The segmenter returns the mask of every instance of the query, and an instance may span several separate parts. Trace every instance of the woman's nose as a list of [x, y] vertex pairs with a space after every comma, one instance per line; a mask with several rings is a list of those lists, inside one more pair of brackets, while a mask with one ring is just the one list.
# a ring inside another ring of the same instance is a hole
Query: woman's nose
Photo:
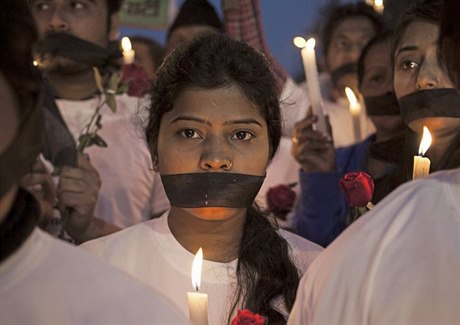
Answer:
[[425, 59], [420, 68], [416, 83], [417, 90], [429, 89], [436, 88], [440, 88], [439, 81], [439, 76], [441, 76], [443, 72], [438, 62], [436, 55], [433, 51], [427, 51]]
[[212, 140], [208, 140], [204, 145], [204, 149], [201, 155], [200, 164], [200, 169], [207, 171], [227, 171], [231, 170], [233, 165], [229, 149], [225, 148], [226, 144], [221, 141]]

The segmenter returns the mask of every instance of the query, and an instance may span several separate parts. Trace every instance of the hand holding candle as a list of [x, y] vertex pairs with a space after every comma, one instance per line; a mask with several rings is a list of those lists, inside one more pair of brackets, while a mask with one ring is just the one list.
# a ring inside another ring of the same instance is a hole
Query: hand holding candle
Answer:
[[354, 132], [355, 142], [359, 142], [361, 139], [360, 115], [361, 113], [361, 106], [357, 99], [357, 98], [351, 88], [347, 87], [346, 86], [345, 91], [346, 95], [349, 101], [349, 107], [352, 118], [353, 128]]
[[127, 65], [132, 64], [134, 63], [135, 59], [135, 52], [132, 48], [131, 42], [130, 41], [128, 37], [123, 37], [121, 41], [122, 52], [123, 56], [123, 64]]
[[427, 127], [425, 125], [423, 128], [423, 134], [421, 142], [419, 148], [419, 155], [414, 156], [413, 168], [413, 179], [424, 177], [429, 175], [430, 163], [431, 163], [429, 159], [423, 156], [431, 145], [432, 139], [431, 135]]
[[314, 129], [323, 133], [328, 134], [322, 106], [322, 100], [319, 83], [316, 61], [315, 46], [315, 39], [311, 38], [307, 41], [301, 37], [295, 37], [293, 41], [295, 45], [301, 49], [301, 53], [307, 84], [308, 93], [312, 108], [312, 113], [318, 117], [318, 121], [314, 125]]
[[199, 288], [201, 280], [201, 274], [203, 259], [203, 252], [201, 247], [200, 247], [194, 258], [192, 265], [192, 284], [196, 291], [194, 292], [187, 292], [187, 296], [189, 311], [189, 317], [193, 325], [208, 325], [208, 314], [207, 310], [208, 300], [208, 295], [205, 293], [200, 293]]

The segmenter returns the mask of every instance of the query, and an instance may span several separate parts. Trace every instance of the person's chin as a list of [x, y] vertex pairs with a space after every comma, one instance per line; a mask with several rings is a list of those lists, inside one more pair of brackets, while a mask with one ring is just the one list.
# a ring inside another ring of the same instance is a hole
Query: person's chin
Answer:
[[201, 207], [199, 208], [186, 208], [185, 210], [190, 214], [194, 216], [199, 219], [209, 221], [223, 221], [231, 219], [239, 214], [242, 210], [242, 208], [215, 207]]

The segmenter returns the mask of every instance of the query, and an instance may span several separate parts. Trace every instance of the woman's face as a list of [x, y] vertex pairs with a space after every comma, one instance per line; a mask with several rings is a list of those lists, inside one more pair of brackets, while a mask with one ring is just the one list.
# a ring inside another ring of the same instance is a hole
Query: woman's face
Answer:
[[[157, 148], [158, 160], [158, 170], [162, 175], [171, 174], [218, 172], [227, 172], [260, 176], [264, 177], [269, 159], [269, 140], [267, 124], [258, 107], [251, 103], [238, 87], [233, 86], [223, 88], [213, 89], [186, 89], [179, 95], [172, 109], [163, 115], [160, 126]], [[202, 219], [217, 219], [221, 220], [230, 218], [242, 209], [220, 208], [188, 208], [188, 212]]]
[[[394, 87], [396, 95], [398, 99], [414, 92], [426, 89], [443, 88], [454, 88], [447, 74], [438, 63], [437, 52], [437, 43], [439, 31], [439, 26], [430, 22], [422, 21], [413, 21], [407, 28], [395, 52], [394, 81]], [[432, 131], [440, 131], [444, 129], [455, 127], [459, 127], [459, 119], [450, 118], [434, 117], [419, 119], [410, 123], [408, 127], [421, 134], [423, 125], [426, 125]]]
[[[377, 43], [369, 49], [364, 60], [364, 71], [360, 91], [364, 97], [371, 97], [382, 96], [393, 92], [393, 72], [391, 64], [391, 50], [390, 41], [388, 41]], [[390, 115], [385, 115], [381, 116], [370, 116], [376, 128], [390, 132], [402, 129], [402, 120], [400, 116]]]

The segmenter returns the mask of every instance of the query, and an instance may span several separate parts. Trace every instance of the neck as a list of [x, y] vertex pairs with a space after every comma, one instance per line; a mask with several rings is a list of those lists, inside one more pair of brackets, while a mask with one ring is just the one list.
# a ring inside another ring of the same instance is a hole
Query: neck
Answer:
[[199, 247], [203, 247], [204, 257], [207, 260], [224, 263], [229, 262], [237, 258], [239, 250], [242, 233], [246, 215], [246, 209], [239, 209], [234, 217], [224, 220], [203, 220], [194, 216], [185, 209], [172, 207], [168, 219], [168, 224], [172, 233], [178, 242], [186, 249], [194, 254], [198, 251]]
[[88, 70], [77, 74], [68, 75], [56, 73], [48, 74], [47, 77], [56, 92], [56, 94], [59, 98], [71, 100], [80, 100], [85, 99], [91, 96], [97, 92], [97, 86], [95, 80], [94, 75], [92, 70]]
[[446, 152], [454, 141], [458, 135], [458, 132], [455, 131], [451, 132], [439, 134], [439, 133], [433, 135], [433, 143], [430, 147], [426, 154], [426, 155], [430, 160], [433, 166], [437, 166], [439, 162], [443, 157]]

